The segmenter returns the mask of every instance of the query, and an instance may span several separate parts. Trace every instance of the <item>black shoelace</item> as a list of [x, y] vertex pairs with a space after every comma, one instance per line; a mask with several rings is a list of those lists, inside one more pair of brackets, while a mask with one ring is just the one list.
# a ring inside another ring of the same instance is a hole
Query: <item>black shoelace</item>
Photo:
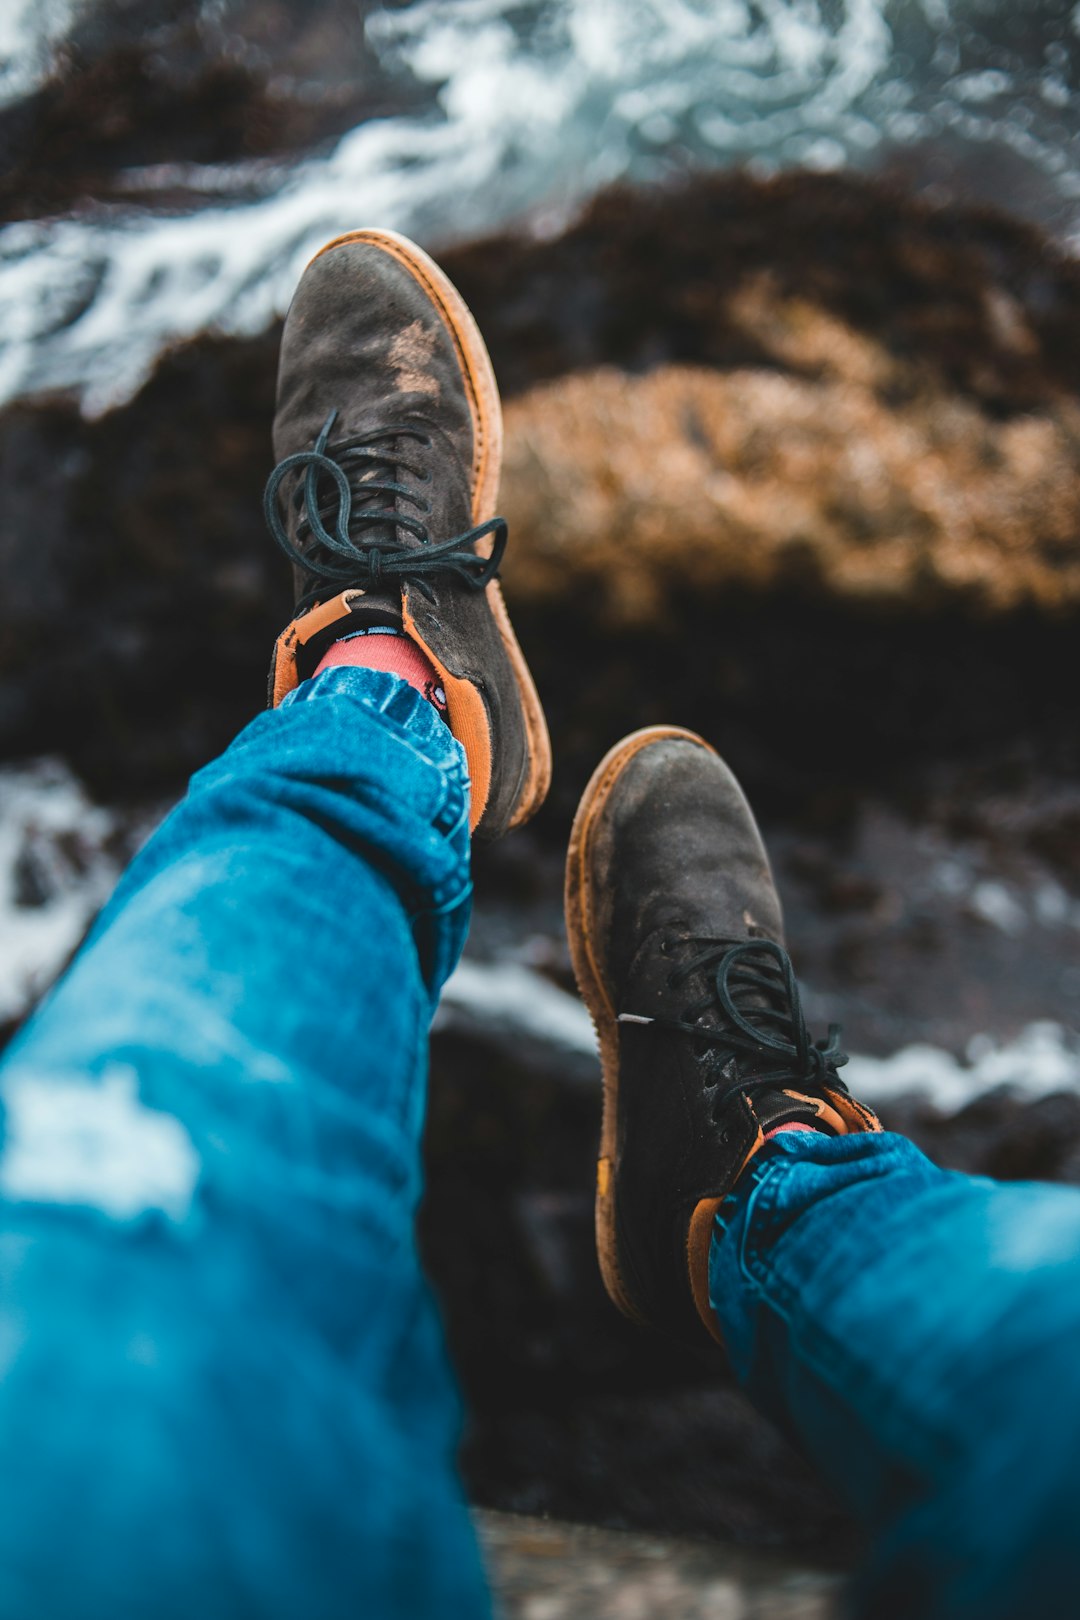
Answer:
[[[846, 1093], [848, 1089], [835, 1071], [849, 1060], [840, 1047], [841, 1026], [830, 1023], [826, 1041], [812, 1042], [804, 1019], [796, 977], [786, 950], [768, 939], [737, 942], [714, 941], [672, 970], [667, 983], [674, 990], [700, 972], [707, 976], [703, 996], [683, 1010], [682, 1017], [644, 1019], [623, 1013], [620, 1021], [652, 1023], [684, 1032], [713, 1049], [715, 1067], [721, 1069], [735, 1058], [740, 1077], [731, 1089], [746, 1095], [768, 1088], [793, 1088], [805, 1094], [824, 1098], [824, 1087]], [[718, 1016], [714, 1024], [700, 1021], [710, 1010]]]
[[[415, 425], [395, 424], [330, 443], [330, 434], [338, 412], [332, 410], [312, 448], [286, 457], [272, 471], [264, 495], [264, 514], [271, 534], [283, 553], [307, 575], [312, 585], [296, 605], [301, 612], [341, 588], [374, 589], [384, 577], [412, 581], [433, 601], [426, 576], [453, 573], [470, 589], [481, 590], [497, 576], [508, 534], [506, 521], [498, 516], [446, 541], [433, 543], [422, 518], [431, 515], [431, 502], [398, 480], [402, 472], [422, 483], [430, 482], [430, 473], [396, 449], [396, 442], [404, 438], [430, 449], [432, 439]], [[304, 511], [293, 540], [288, 535], [279, 510], [278, 492], [285, 477], [301, 468], [305, 471], [291, 497], [294, 509]], [[494, 536], [490, 557], [482, 557], [470, 548], [487, 534]], [[352, 532], [382, 525], [386, 533], [365, 540]], [[387, 498], [411, 504], [418, 516], [383, 504]], [[407, 530], [419, 544], [415, 546], [392, 537], [397, 529]]]

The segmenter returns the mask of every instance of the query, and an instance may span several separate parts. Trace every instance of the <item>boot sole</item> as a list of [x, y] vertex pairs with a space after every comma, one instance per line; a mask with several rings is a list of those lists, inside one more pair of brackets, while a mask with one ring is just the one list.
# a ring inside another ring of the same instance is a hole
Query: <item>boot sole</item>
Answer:
[[596, 824], [623, 771], [642, 749], [660, 740], [683, 739], [715, 754], [715, 750], [697, 734], [680, 727], [656, 726], [633, 732], [612, 748], [594, 771], [580, 802], [571, 831], [566, 867], [565, 917], [572, 962], [578, 988], [593, 1023], [599, 1044], [603, 1086], [601, 1129], [595, 1209], [595, 1225], [598, 1259], [604, 1286], [614, 1304], [630, 1319], [640, 1322], [647, 1320], [634, 1302], [622, 1274], [618, 1257], [615, 1212], [615, 1161], [618, 1126], [618, 1034], [617, 1009], [611, 1003], [600, 972], [595, 945], [595, 916], [591, 876], [591, 840]]
[[[364, 228], [343, 234], [324, 245], [311, 262], [340, 245], [359, 242], [375, 245], [397, 260], [421, 285], [441, 315], [454, 340], [466, 384], [473, 425], [473, 524], [485, 522], [496, 513], [502, 459], [503, 433], [501, 401], [490, 357], [478, 326], [463, 298], [439, 266], [417, 245], [394, 231]], [[498, 580], [486, 586], [488, 601], [517, 682], [525, 725], [529, 767], [507, 826], [511, 829], [527, 821], [543, 803], [550, 785], [552, 763], [549, 734], [544, 713], [531, 673], [514, 633]]]

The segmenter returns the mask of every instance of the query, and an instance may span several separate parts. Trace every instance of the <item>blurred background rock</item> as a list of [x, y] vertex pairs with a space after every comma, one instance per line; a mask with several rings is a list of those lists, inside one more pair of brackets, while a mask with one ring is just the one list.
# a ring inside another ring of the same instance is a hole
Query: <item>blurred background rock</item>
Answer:
[[0, 1016], [9, 1033], [58, 970], [134, 847], [201, 764], [260, 706], [270, 643], [289, 611], [287, 582], [261, 525], [279, 321], [304, 259], [329, 235], [360, 222], [397, 226], [437, 252], [481, 321], [507, 401], [507, 593], [554, 728], [556, 788], [534, 827], [476, 858], [476, 927], [434, 1034], [425, 1242], [472, 1415], [464, 1464], [477, 1503], [617, 1528], [721, 1538], [829, 1564], [850, 1557], [850, 1530], [819, 1484], [714, 1367], [628, 1329], [603, 1297], [590, 1247], [598, 1078], [587, 1018], [574, 999], [560, 915], [561, 862], [571, 813], [593, 763], [626, 728], [669, 719], [704, 730], [738, 771], [764, 821], [813, 1018], [845, 1021], [853, 1086], [946, 1165], [1080, 1182], [1080, 754], [1076, 728], [1080, 547], [1080, 23], [1056, 0], [847, 0], [757, 6], [737, 0], [431, 0], [381, 7], [359, 0], [5, 0], [0, 13]]

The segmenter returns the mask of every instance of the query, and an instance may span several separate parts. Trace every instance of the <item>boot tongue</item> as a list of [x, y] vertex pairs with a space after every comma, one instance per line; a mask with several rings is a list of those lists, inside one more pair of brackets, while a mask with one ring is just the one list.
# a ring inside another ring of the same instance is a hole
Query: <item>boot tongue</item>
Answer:
[[[385, 445], [378, 445], [377, 452], [385, 460], [369, 462], [359, 467], [350, 465], [347, 459], [342, 458], [343, 470], [348, 474], [352, 498], [352, 515], [361, 515], [370, 510], [398, 510], [401, 496], [389, 497], [378, 488], [369, 490], [366, 486], [385, 484], [387, 480], [397, 481], [398, 471], [394, 457], [398, 441], [387, 441]], [[407, 535], [388, 519], [384, 521], [364, 523], [358, 538], [364, 545], [394, 546]]]
[[826, 1134], [833, 1134], [823, 1124], [817, 1111], [808, 1100], [793, 1096], [780, 1088], [759, 1090], [753, 1094], [751, 1105], [762, 1131], [766, 1135], [784, 1125], [797, 1124], [810, 1126], [816, 1130], [826, 1130]]
[[359, 630], [375, 627], [392, 628], [404, 634], [401, 594], [400, 586], [393, 580], [373, 590], [358, 588], [351, 595], [348, 628], [342, 630], [341, 634], [348, 634], [349, 629]]
[[[402, 447], [405, 436], [388, 433], [382, 440], [350, 451], [350, 440], [364, 437], [363, 430], [346, 430], [335, 424], [337, 429], [324, 451], [349, 481], [349, 532], [355, 539], [358, 551], [369, 548], [398, 549], [402, 543], [418, 544], [408, 529], [402, 528], [392, 516], [372, 521], [374, 512], [396, 513], [410, 508], [400, 495], [387, 492], [386, 484], [400, 482], [399, 460], [408, 458]], [[336, 533], [334, 507], [342, 498], [327, 469], [320, 469], [315, 486], [318, 507], [327, 502], [327, 527]], [[337, 552], [330, 551], [309, 531], [303, 546], [304, 553], [318, 555], [322, 561], [341, 562]], [[377, 584], [364, 594], [374, 598], [400, 601], [396, 588], [386, 589]], [[302, 514], [310, 524], [312, 516], [306, 496]], [[311, 583], [318, 584], [318, 576], [311, 575]], [[302, 562], [298, 572], [303, 576]]]

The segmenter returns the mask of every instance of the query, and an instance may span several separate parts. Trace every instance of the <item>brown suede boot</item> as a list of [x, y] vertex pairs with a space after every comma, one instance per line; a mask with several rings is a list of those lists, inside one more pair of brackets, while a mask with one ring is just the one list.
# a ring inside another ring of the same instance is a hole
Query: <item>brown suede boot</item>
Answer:
[[331, 241], [307, 266], [289, 311], [281, 346], [273, 446], [279, 461], [266, 488], [265, 511], [272, 534], [294, 565], [298, 614], [277, 641], [269, 682], [272, 706], [313, 672], [325, 649], [342, 634], [374, 624], [400, 628], [422, 648], [443, 681], [450, 727], [466, 749], [472, 792], [472, 827], [489, 839], [526, 820], [544, 800], [550, 777], [550, 749], [544, 716], [532, 679], [512, 630], [496, 577], [507, 526], [495, 513], [501, 461], [502, 427], [499, 394], [485, 345], [462, 298], [438, 267], [417, 246], [390, 231], [360, 230]]
[[588, 785], [573, 824], [566, 876], [566, 918], [576, 979], [599, 1035], [604, 1091], [596, 1209], [599, 1260], [607, 1292], [624, 1314], [696, 1343], [719, 1339], [708, 1291], [708, 1254], [715, 1213], [774, 1128], [799, 1123], [834, 1135], [881, 1129], [873, 1113], [852, 1099], [836, 1071], [845, 1060], [834, 1025], [827, 1043], [811, 1044], [783, 937], [780, 906], [759, 831], [735, 778], [702, 738], [676, 728], [650, 728], [627, 737], [606, 756]]

